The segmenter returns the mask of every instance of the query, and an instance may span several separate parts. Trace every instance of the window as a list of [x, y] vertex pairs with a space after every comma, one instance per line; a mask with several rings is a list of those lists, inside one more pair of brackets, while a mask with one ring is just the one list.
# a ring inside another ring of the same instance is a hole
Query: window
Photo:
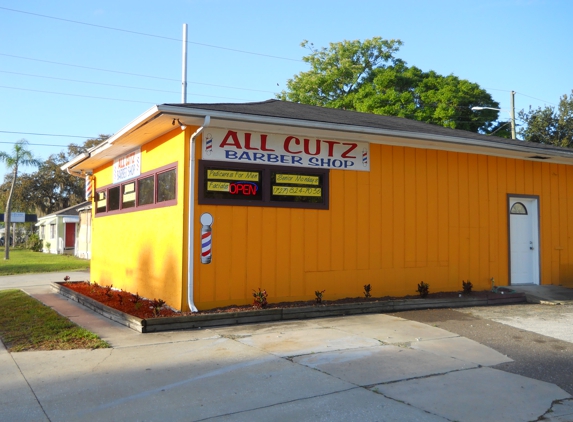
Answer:
[[127, 184], [122, 185], [122, 208], [125, 209], [130, 208], [135, 206], [136, 193], [135, 190], [135, 181]]
[[54, 239], [56, 237], [55, 232], [56, 225], [54, 224], [50, 224], [50, 239]]
[[329, 169], [296, 168], [292, 167], [254, 165], [235, 163], [225, 163], [200, 160], [199, 165], [199, 204], [239, 205], [277, 207], [328, 209]]
[[511, 207], [510, 214], [516, 214], [527, 215], [527, 210], [525, 206], [521, 203], [519, 202], [517, 202]]
[[177, 202], [177, 163], [175, 163], [140, 175], [137, 179], [106, 187], [101, 189], [96, 192], [96, 215], [111, 214], [175, 205]]
[[155, 194], [154, 186], [155, 176], [151, 176], [138, 180], [138, 189], [137, 193], [138, 201], [138, 206], [153, 204], [154, 202], [154, 192]]
[[262, 201], [262, 171], [251, 171], [251, 170], [213, 168], [209, 166], [205, 170], [203, 183], [200, 184], [204, 187], [204, 197], [209, 199], [227, 201], [239, 201], [258, 202]]
[[271, 184], [272, 188], [270, 201], [305, 203], [323, 203], [323, 176], [319, 174], [311, 175], [298, 172], [271, 171]]
[[110, 188], [108, 191], [108, 211], [120, 210], [120, 188], [121, 187], [117, 186], [116, 187]]
[[105, 191], [101, 191], [96, 193], [96, 214], [99, 213], [106, 212], [107, 210], [107, 202], [106, 198], [107, 192]]
[[40, 239], [44, 239], [45, 237], [45, 227], [46, 226], [42, 225], [41, 224], [40, 229], [39, 235]]
[[175, 169], [172, 169], [157, 175], [157, 202], [163, 202], [167, 201], [174, 200], [176, 196], [176, 176]]

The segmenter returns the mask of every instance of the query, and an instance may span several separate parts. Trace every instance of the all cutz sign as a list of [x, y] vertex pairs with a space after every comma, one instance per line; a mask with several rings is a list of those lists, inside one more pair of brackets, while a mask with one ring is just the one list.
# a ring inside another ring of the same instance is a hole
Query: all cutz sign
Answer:
[[113, 176], [112, 181], [114, 184], [137, 177], [141, 174], [141, 150], [139, 147], [138, 149], [114, 159], [113, 168]]
[[346, 170], [369, 171], [370, 167], [370, 161], [369, 144], [365, 142], [347, 141], [327, 139], [294, 135], [282, 135], [240, 131], [214, 128], [209, 128], [204, 132], [203, 141], [203, 159], [207, 160], [246, 163], [336, 169]]

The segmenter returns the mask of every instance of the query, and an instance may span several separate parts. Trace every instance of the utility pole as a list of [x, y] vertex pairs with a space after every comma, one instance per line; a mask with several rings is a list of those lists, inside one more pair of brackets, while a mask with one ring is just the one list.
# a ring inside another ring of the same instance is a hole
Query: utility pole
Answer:
[[183, 26], [183, 34], [182, 57], [182, 91], [181, 102], [186, 104], [187, 100], [187, 31], [187, 26], [186, 22]]
[[515, 91], [511, 90], [511, 105], [510, 109], [511, 121], [511, 135], [512, 139], [516, 139], [515, 115], [515, 106], [514, 101]]

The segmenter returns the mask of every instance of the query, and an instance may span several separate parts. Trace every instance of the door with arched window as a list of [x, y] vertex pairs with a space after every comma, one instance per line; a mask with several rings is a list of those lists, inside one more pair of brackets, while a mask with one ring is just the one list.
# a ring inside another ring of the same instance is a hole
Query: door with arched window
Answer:
[[527, 197], [509, 196], [509, 229], [510, 275], [510, 284], [514, 285], [521, 284], [540, 284], [540, 268], [539, 233], [539, 218], [538, 197]]

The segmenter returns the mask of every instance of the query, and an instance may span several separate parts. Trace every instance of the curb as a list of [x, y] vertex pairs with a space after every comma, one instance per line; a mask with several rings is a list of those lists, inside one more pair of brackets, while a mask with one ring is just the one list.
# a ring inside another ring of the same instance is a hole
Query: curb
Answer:
[[318, 307], [312, 306], [278, 309], [251, 310], [247, 311], [189, 316], [157, 318], [142, 319], [126, 314], [67, 288], [60, 282], [52, 282], [51, 286], [56, 292], [69, 299], [79, 303], [95, 312], [138, 332], [145, 333], [242, 324], [315, 318], [378, 313], [390, 313], [399, 311], [440, 308], [452, 308], [482, 306], [492, 306], [506, 304], [525, 303], [527, 299], [525, 293], [515, 293], [510, 295], [490, 294], [484, 298], [469, 298], [465, 297], [446, 299], [399, 299], [376, 302], [324, 305]]
[[528, 293], [523, 293], [525, 294], [527, 303], [537, 304], [550, 305], [563, 305], [563, 302], [559, 301], [544, 299], [538, 296]]

